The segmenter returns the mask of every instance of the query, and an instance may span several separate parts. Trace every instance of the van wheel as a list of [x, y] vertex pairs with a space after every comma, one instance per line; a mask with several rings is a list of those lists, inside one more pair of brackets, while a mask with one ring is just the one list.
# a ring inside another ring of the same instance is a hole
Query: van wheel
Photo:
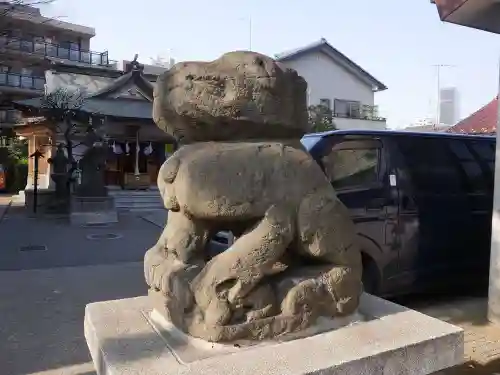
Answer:
[[363, 288], [366, 293], [373, 294], [377, 294], [378, 290], [379, 279], [378, 275], [378, 271], [374, 261], [367, 257], [363, 256], [363, 269], [362, 278]]

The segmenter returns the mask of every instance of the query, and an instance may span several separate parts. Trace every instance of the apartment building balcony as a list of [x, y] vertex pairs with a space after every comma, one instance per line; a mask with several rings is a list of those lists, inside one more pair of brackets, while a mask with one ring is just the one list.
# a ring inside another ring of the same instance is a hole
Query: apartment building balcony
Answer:
[[356, 102], [338, 101], [336, 99], [333, 112], [334, 122], [338, 129], [361, 129], [384, 130], [386, 129], [386, 118], [380, 116], [378, 106], [368, 105], [362, 105]]
[[21, 121], [22, 117], [22, 115], [19, 111], [11, 109], [0, 109], [0, 128], [3, 127], [11, 127], [17, 124]]
[[34, 94], [38, 95], [43, 94], [45, 86], [45, 77], [40, 77], [28, 75], [24, 75], [15, 73], [0, 73], [0, 91], [7, 93], [14, 94], [24, 94], [29, 95]]
[[22, 54], [26, 56], [41, 57], [52, 57], [95, 66], [102, 66], [107, 67], [115, 64], [117, 62], [109, 59], [108, 52], [97, 52], [71, 48], [60, 46], [62, 45], [39, 41], [27, 40], [9, 37], [7, 36], [0, 36], [0, 50], [4, 53]]

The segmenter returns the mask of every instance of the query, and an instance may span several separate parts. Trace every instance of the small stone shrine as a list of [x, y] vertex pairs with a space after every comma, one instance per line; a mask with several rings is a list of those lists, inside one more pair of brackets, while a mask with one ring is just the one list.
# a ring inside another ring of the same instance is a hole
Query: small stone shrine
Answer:
[[66, 201], [69, 199], [68, 182], [68, 159], [65, 154], [63, 144], [58, 144], [55, 154], [53, 158], [49, 158], [48, 163], [52, 165], [52, 169], [51, 178], [54, 182], [55, 186], [55, 197], [58, 202]]
[[78, 225], [116, 223], [118, 220], [112, 197], [108, 196], [108, 190], [106, 186], [105, 171], [105, 166], [108, 149], [100, 142], [92, 142], [91, 146], [87, 148], [82, 158], [78, 163], [78, 166], [81, 171], [81, 179], [80, 183], [76, 188], [76, 193], [73, 197], [72, 202], [72, 208], [70, 218], [71, 223]]
[[81, 183], [77, 188], [77, 195], [84, 197], [106, 197], [108, 193], [105, 182], [105, 164], [107, 153], [107, 148], [100, 145], [94, 145], [86, 150], [82, 158], [78, 164], [81, 171]]

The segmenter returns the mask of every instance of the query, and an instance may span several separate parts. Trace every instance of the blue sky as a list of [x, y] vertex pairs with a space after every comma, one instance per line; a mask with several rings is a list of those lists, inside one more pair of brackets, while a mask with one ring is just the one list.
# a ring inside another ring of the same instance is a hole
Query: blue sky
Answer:
[[95, 28], [97, 35], [91, 42], [91, 48], [96, 51], [109, 50], [111, 60], [131, 59], [138, 52], [140, 62], [149, 63], [151, 57], [161, 56], [181, 60], [212, 60], [228, 50], [249, 49], [251, 28], [252, 50], [270, 55], [305, 45], [324, 37], [336, 48], [356, 62], [390, 88], [386, 91], [376, 94], [376, 101], [391, 127], [403, 127], [421, 117], [434, 116], [437, 85], [435, 64], [448, 64], [456, 67], [442, 68], [441, 81], [443, 86], [456, 86], [460, 92], [460, 115], [465, 117], [492, 99], [498, 91], [498, 70], [500, 54], [500, 36], [440, 22], [434, 5], [428, 0], [251, 0], [191, 0], [187, 1], [153, 0], [132, 1], [106, 0], [58, 0], [53, 4], [43, 7], [45, 15], [60, 17], [61, 20], [88, 25]]

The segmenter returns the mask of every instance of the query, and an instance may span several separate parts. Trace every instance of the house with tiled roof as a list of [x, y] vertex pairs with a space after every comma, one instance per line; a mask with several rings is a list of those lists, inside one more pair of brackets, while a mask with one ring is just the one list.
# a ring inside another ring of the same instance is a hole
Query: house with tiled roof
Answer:
[[378, 130], [386, 128], [386, 119], [379, 114], [379, 109], [374, 103], [376, 93], [388, 89], [385, 85], [359, 65], [335, 48], [326, 39], [322, 39], [309, 45], [287, 52], [276, 55], [275, 58], [284, 65], [297, 71], [308, 82], [308, 105], [315, 105], [322, 104], [329, 107], [333, 111], [335, 125], [339, 129], [373, 129]]
[[496, 134], [497, 129], [498, 109], [498, 95], [497, 97], [481, 108], [446, 131], [450, 133], [475, 134], [480, 134], [489, 135]]

